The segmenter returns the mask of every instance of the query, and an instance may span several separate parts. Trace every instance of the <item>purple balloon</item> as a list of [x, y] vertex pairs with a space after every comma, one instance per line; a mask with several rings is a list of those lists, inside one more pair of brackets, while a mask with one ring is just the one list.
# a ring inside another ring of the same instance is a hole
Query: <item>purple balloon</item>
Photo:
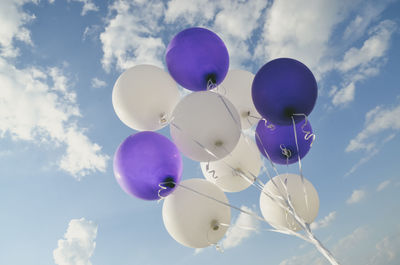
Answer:
[[[274, 125], [274, 128], [268, 128], [264, 121], [262, 119], [258, 124], [256, 130], [256, 141], [258, 148], [263, 155], [268, 158], [267, 153], [272, 161], [273, 162], [279, 164], [292, 164], [298, 162], [298, 155], [293, 127], [293, 125]], [[311, 123], [307, 120], [303, 120], [296, 124], [296, 130], [300, 159], [302, 159], [308, 152], [312, 143], [313, 137], [311, 136], [312, 132]], [[286, 149], [286, 152], [281, 149]]]
[[183, 30], [174, 37], [169, 44], [166, 51], [166, 63], [170, 74], [177, 83], [186, 88], [193, 91], [207, 90], [208, 82], [211, 82], [216, 85], [220, 84], [224, 79], [228, 71], [229, 65], [229, 57], [227, 49], [224, 43], [216, 34], [209, 30], [204, 28], [195, 27]]
[[[164, 136], [155, 132], [143, 131], [130, 136], [123, 141], [116, 151], [114, 158], [114, 173], [118, 183], [125, 192], [142, 199], [149, 200], [156, 200], [160, 198], [158, 194], [159, 190], [161, 196], [164, 197], [171, 193], [175, 189], [175, 184], [180, 182], [182, 171], [182, 159], [178, 150], [174, 143]], [[161, 184], [165, 189], [160, 188]]]
[[305, 114], [307, 117], [311, 112], [316, 102], [318, 90], [315, 78], [311, 71], [302, 63], [296, 60], [288, 58], [280, 58], [271, 61], [264, 65], [256, 74], [252, 86], [252, 96], [254, 104], [258, 112], [266, 119], [274, 124], [288, 125], [292, 123], [292, 117], [298, 122], [304, 119], [304, 116], [292, 115], [295, 114]]

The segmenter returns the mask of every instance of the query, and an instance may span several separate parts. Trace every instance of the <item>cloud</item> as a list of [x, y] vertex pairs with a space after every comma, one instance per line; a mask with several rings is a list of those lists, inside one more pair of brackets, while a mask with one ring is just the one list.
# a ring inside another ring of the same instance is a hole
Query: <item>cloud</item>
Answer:
[[389, 236], [385, 237], [376, 244], [376, 252], [372, 257], [369, 264], [367, 265], [376, 265], [399, 264], [397, 263], [396, 262], [396, 258], [399, 257], [400, 249], [400, 235], [399, 231], [393, 231], [396, 232]]
[[167, 8], [165, 14], [165, 21], [169, 23], [175, 22], [176, 20], [180, 19], [184, 20], [186, 24], [203, 24], [210, 20], [214, 18], [216, 11], [219, 6], [219, 1], [207, 0], [172, 0], [168, 2]]
[[79, 219], [72, 219], [69, 223], [68, 227], [63, 239], [58, 240], [58, 246], [53, 252], [53, 256], [54, 260], [57, 265], [91, 265], [90, 258], [95, 250], [96, 244], [95, 240], [97, 235], [97, 225], [92, 222], [93, 221], [88, 221], [83, 218]]
[[366, 66], [375, 60], [375, 59], [380, 58], [385, 55], [385, 54], [388, 49], [390, 38], [392, 34], [396, 28], [396, 24], [392, 21], [388, 20], [383, 20], [385, 21], [380, 22], [378, 26], [374, 27], [370, 32], [370, 37], [364, 42], [362, 47], [358, 49], [353, 47], [346, 52], [342, 61], [339, 63], [338, 68], [341, 72], [346, 72], [360, 66]]
[[327, 216], [326, 215], [323, 219], [313, 222], [310, 226], [312, 230], [315, 230], [326, 227], [332, 223], [335, 219], [337, 214], [336, 211], [332, 211], [334, 212], [330, 212]]
[[221, 4], [219, 11], [215, 14], [215, 19], [212, 25], [212, 29], [216, 31], [223, 40], [229, 52], [233, 56], [230, 56], [230, 68], [243, 68], [246, 62], [250, 63], [252, 56], [251, 44], [250, 40], [255, 30], [259, 28], [260, 26], [259, 22], [268, 2], [264, 0], [242, 1], [225, 0], [220, 2]]
[[93, 2], [92, 0], [68, 0], [70, 1], [83, 3], [83, 6], [81, 14], [83, 16], [87, 14], [87, 12], [92, 11], [98, 11], [99, 9]]
[[[344, 237], [337, 242], [332, 248], [332, 253], [336, 260], [343, 264], [360, 264], [353, 262], [352, 252], [369, 237], [369, 230], [366, 226], [362, 226], [357, 228], [350, 234]], [[279, 265], [326, 265], [330, 264], [320, 253], [315, 250], [313, 250], [301, 256], [294, 256], [288, 259], [283, 260]]]
[[24, 43], [29, 45], [33, 45], [31, 38], [30, 31], [26, 28], [26, 24], [27, 24], [36, 18], [34, 15], [27, 12], [22, 7], [27, 3], [38, 3], [38, 0], [1, 0], [0, 5], [0, 55], [4, 57], [16, 57], [19, 53], [19, 49], [14, 46], [15, 41], [20, 41]]
[[398, 133], [400, 130], [400, 119], [397, 117], [400, 117], [400, 104], [396, 106], [391, 108], [391, 107], [386, 108], [381, 106], [378, 106], [367, 113], [365, 117], [365, 124], [362, 130], [354, 139], [350, 140], [350, 142], [346, 148], [346, 152], [359, 151], [370, 151], [376, 148], [380, 140], [381, 140], [380, 144], [391, 140], [394, 136], [389, 135], [389, 138], [384, 138], [383, 142], [380, 138], [376, 138], [374, 137], [386, 131], [389, 131], [393, 133]]
[[378, 149], [374, 149], [369, 152], [368, 152], [366, 156], [362, 157], [356, 164], [354, 164], [348, 172], [346, 172], [344, 176], [346, 177], [352, 174], [361, 166], [366, 163], [380, 152], [379, 151]]
[[298, 0], [284, 0], [280, 1], [275, 1], [267, 11], [263, 28], [262, 38], [258, 43], [256, 49], [255, 58], [260, 58], [263, 62], [266, 58], [273, 59], [280, 57], [290, 57], [301, 61], [307, 65], [317, 76], [317, 77], [331, 68], [325, 65], [332, 59], [333, 54], [329, 44], [335, 26], [344, 20], [348, 14], [356, 4], [357, 0], [352, 3], [345, 1], [313, 0], [304, 5], [304, 1]]
[[390, 180], [386, 180], [382, 182], [378, 185], [378, 186], [376, 190], [378, 191], [376, 192], [379, 192], [383, 190], [388, 187], [391, 182]]
[[96, 77], [92, 79], [91, 82], [92, 87], [97, 88], [99, 88], [107, 86], [107, 83], [105, 81], [101, 80]]
[[336, 67], [340, 72], [347, 73], [344, 87], [332, 93], [332, 102], [334, 106], [344, 105], [354, 100], [355, 96], [356, 83], [378, 74], [381, 65], [383, 65], [392, 35], [396, 28], [396, 24], [392, 21], [388, 20], [384, 20], [370, 30], [369, 34], [370, 36], [363, 44], [361, 48], [352, 47], [344, 55], [343, 60], [337, 63]]
[[58, 167], [79, 179], [91, 172], [99, 171], [104, 172], [106, 167], [106, 163], [109, 157], [101, 152], [101, 147], [90, 140], [86, 134], [86, 130], [77, 126], [77, 120], [81, 115], [76, 99], [76, 93], [70, 90], [68, 80], [59, 68], [51, 68], [43, 69], [32, 67], [19, 69], [0, 57], [0, 82], [3, 86], [0, 95], [0, 138], [10, 136], [12, 140], [30, 141], [36, 143], [50, 143], [56, 147], [66, 146], [66, 154], [59, 160]]
[[104, 32], [100, 33], [100, 38], [104, 55], [102, 59], [103, 68], [108, 72], [114, 64], [118, 70], [124, 70], [137, 64], [152, 64], [162, 67], [162, 61], [165, 50], [165, 46], [160, 36], [160, 27], [158, 22], [162, 17], [164, 13], [164, 6], [162, 2], [156, 1], [137, 1], [129, 2], [120, 0], [114, 2], [109, 8], [109, 14], [106, 20], [106, 25]]
[[350, 198], [345, 202], [348, 204], [353, 204], [357, 203], [361, 201], [365, 198], [366, 194], [367, 193], [363, 190], [354, 190], [351, 195]]
[[[224, 249], [232, 248], [237, 246], [245, 239], [249, 237], [255, 233], [259, 228], [259, 222], [254, 217], [244, 213], [240, 213], [234, 224], [230, 226], [226, 234], [226, 237], [222, 240], [221, 245]], [[242, 205], [241, 209], [249, 212], [253, 212], [252, 209]]]

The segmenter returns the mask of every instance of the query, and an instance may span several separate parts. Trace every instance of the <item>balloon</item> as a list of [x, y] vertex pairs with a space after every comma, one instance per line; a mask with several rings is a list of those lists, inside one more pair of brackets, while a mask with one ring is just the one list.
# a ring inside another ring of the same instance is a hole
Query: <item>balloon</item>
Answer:
[[139, 65], [131, 68], [122, 73], [114, 85], [112, 96], [112, 101], [115, 112], [122, 122], [131, 128], [139, 131], [148, 130], [152, 131], [160, 129], [168, 124], [173, 110], [175, 106], [179, 101], [180, 97], [177, 85], [169, 75], [161, 69], [155, 66], [149, 65]]
[[233, 105], [227, 99], [220, 95], [211, 91], [201, 91], [186, 95], [178, 104], [173, 113], [174, 120], [171, 123], [170, 130], [172, 138], [178, 148], [183, 154], [196, 161], [212, 161], [220, 159], [229, 154], [235, 147], [240, 137], [241, 132], [239, 115]]
[[[295, 231], [301, 230], [301, 228], [292, 215], [282, 208], [274, 201], [269, 197], [263, 193], [264, 192], [278, 196], [283, 196], [287, 199], [288, 198], [283, 184], [286, 180], [287, 192], [289, 195], [294, 209], [297, 215], [302, 218], [305, 222], [309, 224], [313, 222], [318, 214], [319, 206], [319, 199], [318, 194], [314, 187], [307, 179], [303, 178], [304, 182], [304, 190], [303, 187], [303, 183], [301, 179], [301, 176], [293, 174], [282, 174], [274, 177], [273, 180], [279, 189], [275, 187], [271, 180], [266, 184], [260, 197], [260, 207], [263, 216], [270, 225], [278, 229], [286, 228]], [[283, 200], [273, 198], [280, 201], [284, 205], [286, 205]]]
[[[212, 182], [222, 189], [225, 192], [239, 192], [249, 187], [254, 180], [254, 178], [258, 176], [261, 166], [261, 160], [259, 152], [255, 143], [251, 138], [243, 136], [242, 135], [237, 145], [233, 151], [223, 159], [211, 162], [201, 162], [201, 169], [206, 179]], [[246, 176], [249, 180], [245, 180]]]
[[303, 64], [296, 60], [288, 58], [278, 58], [267, 63], [257, 72], [252, 85], [252, 96], [254, 104], [258, 112], [266, 119], [274, 124], [288, 125], [292, 123], [292, 116], [296, 122], [303, 120], [305, 116], [293, 116], [293, 114], [304, 114], [307, 116], [311, 113], [316, 101], [318, 90], [316, 81], [311, 71]]
[[[298, 162], [298, 155], [293, 125], [276, 125], [272, 128], [268, 128], [264, 121], [259, 121], [256, 130], [256, 142], [259, 150], [264, 156], [268, 158], [267, 153], [272, 161], [273, 162], [279, 164], [292, 164]], [[295, 125], [300, 158], [301, 159], [307, 154], [310, 149], [313, 140], [312, 133], [312, 129], [309, 120], [303, 120], [296, 124]]]
[[114, 173], [117, 181], [123, 190], [129, 194], [145, 200], [158, 200], [160, 196], [165, 197], [173, 191], [176, 183], [180, 182], [182, 171], [182, 160], [179, 151], [176, 147], [169, 139], [162, 135], [154, 132], [144, 131], [130, 136], [124, 140], [117, 150], [114, 157]]
[[207, 90], [209, 81], [216, 85], [221, 83], [226, 76], [229, 66], [229, 55], [224, 43], [216, 34], [209, 30], [204, 28], [195, 27], [183, 30], [172, 39], [167, 48], [166, 55], [166, 62], [169, 72], [176, 82], [188, 89], [194, 91]]
[[260, 114], [257, 111], [253, 103], [251, 91], [254, 74], [247, 71], [241, 70], [230, 70], [224, 80], [221, 84], [219, 88], [218, 93], [224, 95], [227, 99], [231, 101], [238, 111], [240, 115], [241, 123], [243, 129], [248, 129], [257, 123], [261, 118]]
[[[229, 207], [197, 193], [198, 192], [228, 204], [228, 199], [221, 189], [214, 184], [203, 179], [191, 179], [182, 181], [181, 186], [178, 186], [174, 192], [164, 200], [162, 212], [164, 224], [168, 232], [176, 241], [185, 246], [195, 248], [203, 248], [216, 243], [225, 235], [228, 227], [219, 224], [230, 224], [230, 207]], [[183, 187], [193, 189], [189, 190]]]

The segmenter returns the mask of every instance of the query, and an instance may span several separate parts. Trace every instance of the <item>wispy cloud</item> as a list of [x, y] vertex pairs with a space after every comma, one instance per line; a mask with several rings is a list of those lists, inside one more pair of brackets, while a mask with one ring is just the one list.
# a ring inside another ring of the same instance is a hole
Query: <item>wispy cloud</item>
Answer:
[[338, 106], [347, 104], [355, 99], [356, 83], [378, 74], [379, 70], [385, 59], [385, 56], [387, 52], [392, 35], [396, 28], [396, 24], [392, 21], [386, 20], [381, 22], [376, 26], [370, 30], [368, 39], [363, 44], [361, 48], [351, 47], [345, 54], [342, 61], [337, 63], [336, 68], [343, 73], [346, 74], [346, 79], [344, 82], [343, 88], [336, 90], [331, 93], [333, 105]]
[[[348, 235], [339, 240], [332, 248], [332, 252], [335, 258], [342, 264], [356, 264], [351, 256], [351, 252], [358, 246], [363, 243], [370, 233], [369, 229], [365, 225], [357, 228]], [[313, 250], [301, 256], [295, 256], [288, 259], [283, 260], [279, 265], [327, 265], [329, 264], [322, 255], [315, 250]]]
[[81, 15], [83, 16], [87, 14], [87, 12], [92, 11], [97, 11], [99, 10], [98, 6], [95, 5], [92, 0], [69, 0], [67, 1], [79, 2], [83, 4]]
[[367, 193], [363, 190], [354, 190], [351, 195], [349, 199], [347, 199], [346, 203], [349, 204], [353, 204], [357, 203], [361, 201], [365, 198], [366, 194]]
[[100, 38], [102, 45], [104, 54], [102, 60], [103, 67], [108, 71], [115, 65], [118, 70], [124, 70], [137, 64], [151, 64], [161, 66], [165, 49], [165, 45], [161, 39], [160, 32], [162, 28], [158, 23], [164, 13], [164, 3], [157, 1], [125, 1], [119, 0], [114, 2], [109, 8], [109, 15], [106, 21], [106, 26], [104, 32], [100, 34]]
[[319, 220], [314, 222], [310, 225], [311, 229], [315, 230], [329, 226], [332, 222], [336, 219], [337, 213], [338, 212], [335, 211], [331, 212], [326, 216], [323, 218]]
[[99, 88], [107, 86], [107, 83], [104, 81], [99, 79], [99, 78], [96, 77], [92, 79], [91, 82], [92, 87], [97, 88]]
[[382, 182], [378, 185], [378, 186], [376, 190], [378, 192], [382, 191], [388, 187], [391, 182], [391, 180], [386, 180]]
[[[235, 247], [241, 244], [243, 240], [249, 237], [258, 231], [259, 227], [259, 221], [253, 217], [245, 213], [241, 212], [233, 225], [231, 225], [226, 234], [226, 237], [222, 240], [221, 244], [224, 249], [227, 249]], [[248, 212], [253, 212], [253, 210], [245, 206], [243, 206], [240, 208]]]
[[29, 0], [2, 0], [0, 3], [0, 26], [0, 48], [0, 55], [4, 57], [15, 57], [19, 55], [19, 50], [14, 44], [15, 41], [21, 41], [27, 44], [32, 45], [31, 34], [26, 25], [36, 18], [34, 15], [29, 13], [22, 8], [27, 3], [36, 3], [39, 1]]
[[368, 112], [365, 116], [364, 128], [359, 132], [355, 138], [351, 139], [345, 150], [347, 152], [362, 151], [367, 154], [359, 160], [345, 175], [345, 177], [355, 172], [359, 167], [367, 162], [376, 155], [377, 155], [384, 144], [394, 139], [400, 130], [400, 104], [393, 107], [388, 107], [378, 106]]
[[76, 93], [70, 89], [69, 81], [60, 68], [49, 68], [45, 69], [32, 67], [19, 69], [0, 57], [0, 81], [2, 85], [2, 93], [0, 93], [0, 138], [9, 136], [14, 140], [30, 141], [36, 143], [50, 143], [56, 146], [66, 146], [66, 152], [58, 163], [59, 168], [69, 173], [78, 179], [92, 172], [105, 171], [108, 156], [102, 153], [101, 148], [98, 144], [94, 143], [88, 138], [86, 129], [77, 126], [77, 120], [81, 115], [76, 99]]
[[72, 219], [69, 223], [67, 230], [62, 239], [58, 240], [58, 246], [53, 252], [53, 256], [55, 264], [60, 265], [91, 265], [90, 258], [92, 256], [96, 246], [95, 240], [97, 235], [97, 225], [92, 222], [93, 221], [88, 221], [83, 218], [79, 219]]
[[[346, 152], [356, 151], [361, 150], [365, 151], [369, 151], [376, 147], [377, 143], [381, 138], [373, 139], [372, 138], [377, 135], [381, 133], [386, 131], [390, 131], [397, 134], [400, 129], [400, 104], [392, 108], [388, 107], [378, 106], [367, 113], [365, 117], [365, 124], [362, 130], [354, 139], [350, 140], [349, 144], [346, 148]], [[393, 139], [392, 135], [387, 141]]]

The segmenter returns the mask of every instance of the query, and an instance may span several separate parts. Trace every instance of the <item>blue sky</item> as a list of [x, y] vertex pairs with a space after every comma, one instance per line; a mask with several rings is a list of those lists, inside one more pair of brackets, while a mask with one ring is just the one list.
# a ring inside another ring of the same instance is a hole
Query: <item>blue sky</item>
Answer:
[[[296, 238], [265, 231], [269, 227], [233, 212], [232, 224], [253, 225], [258, 232], [235, 230], [237, 242], [233, 244], [232, 237], [223, 238], [224, 254], [211, 247], [199, 252], [182, 246], [170, 237], [164, 227], [161, 214], [162, 203], [143, 201], [129, 196], [120, 189], [113, 176], [112, 157], [119, 144], [134, 131], [122, 124], [114, 113], [111, 101], [112, 88], [120, 73], [131, 66], [146, 63], [165, 68], [164, 53], [169, 40], [182, 29], [202, 25], [218, 33], [228, 47], [232, 69], [243, 69], [254, 73], [269, 60], [280, 57], [292, 57], [305, 63], [315, 74], [319, 88], [317, 103], [309, 118], [317, 138], [310, 152], [302, 161], [304, 174], [317, 189], [320, 199], [320, 210], [314, 226], [315, 233], [343, 264], [395, 265], [400, 263], [399, 191], [400, 187], [399, 141], [400, 123], [400, 33], [400, 1], [345, 0], [279, 1], [189, 0], [154, 1], [28, 0], [2, 0], [0, 6], [0, 264], [95, 264], [240, 264], [327, 264], [312, 246]], [[227, 195], [231, 204], [246, 207], [258, 213], [259, 192], [251, 187], [243, 192]], [[203, 177], [199, 164], [184, 157], [183, 179]], [[299, 172], [295, 166], [279, 167], [280, 172]], [[160, 131], [169, 136], [168, 127]]]

